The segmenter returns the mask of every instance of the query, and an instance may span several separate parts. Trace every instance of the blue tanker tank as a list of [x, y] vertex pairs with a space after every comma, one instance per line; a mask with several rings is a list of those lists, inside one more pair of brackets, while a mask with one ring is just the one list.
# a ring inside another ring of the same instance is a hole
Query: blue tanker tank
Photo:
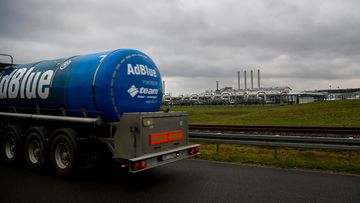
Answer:
[[0, 107], [2, 111], [35, 112], [43, 114], [60, 114], [69, 116], [88, 117], [100, 117], [106, 121], [113, 122], [119, 121], [123, 112], [153, 112], [159, 110], [162, 100], [162, 85], [160, 73], [154, 62], [146, 55], [140, 51], [128, 49], [120, 49], [118, 50], [98, 53], [87, 55], [76, 56], [54, 60], [42, 61], [34, 63], [10, 66], [0, 70]]

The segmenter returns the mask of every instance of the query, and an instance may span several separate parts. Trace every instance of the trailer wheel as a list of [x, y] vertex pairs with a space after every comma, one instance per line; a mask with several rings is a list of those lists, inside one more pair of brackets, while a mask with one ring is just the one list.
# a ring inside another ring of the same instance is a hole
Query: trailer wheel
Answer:
[[53, 140], [51, 150], [51, 159], [52, 165], [54, 170], [57, 175], [65, 175], [70, 173], [75, 169], [76, 165], [76, 164], [77, 147], [75, 137], [76, 139], [77, 135], [75, 131], [71, 129], [60, 129], [55, 132], [55, 137]]
[[45, 142], [46, 130], [43, 128], [41, 128], [36, 127], [31, 129], [30, 128], [30, 132], [27, 137], [25, 147], [25, 156], [27, 165], [29, 169], [35, 170], [39, 170], [43, 169], [45, 165], [46, 155], [45, 146]]
[[1, 151], [0, 155], [2, 160], [6, 163], [9, 164], [13, 164], [19, 155], [20, 141], [20, 128], [17, 126], [10, 126], [4, 130], [4, 132], [3, 136], [1, 140], [1, 148], [0, 146]]

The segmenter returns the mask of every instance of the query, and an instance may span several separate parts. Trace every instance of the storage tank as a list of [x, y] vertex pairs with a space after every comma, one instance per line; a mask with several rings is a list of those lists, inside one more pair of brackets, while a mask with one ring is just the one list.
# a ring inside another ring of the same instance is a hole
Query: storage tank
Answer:
[[123, 112], [153, 112], [159, 110], [162, 100], [162, 82], [160, 73], [154, 62], [146, 55], [140, 51], [129, 49], [120, 49], [117, 50], [53, 60], [49, 60], [33, 63], [9, 66], [0, 70], [0, 110], [10, 112], [18, 112], [86, 117], [100, 117], [106, 121], [111, 122], [119, 121]]

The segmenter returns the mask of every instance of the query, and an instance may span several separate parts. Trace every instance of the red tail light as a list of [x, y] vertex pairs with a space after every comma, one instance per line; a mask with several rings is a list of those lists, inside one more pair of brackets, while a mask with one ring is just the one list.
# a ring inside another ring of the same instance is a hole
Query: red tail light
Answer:
[[188, 151], [189, 155], [194, 155], [198, 153], [199, 153], [199, 147], [193, 147], [195, 148], [190, 148]]
[[145, 161], [137, 161], [139, 162], [134, 162], [132, 165], [132, 169], [135, 171], [145, 169], [147, 166], [147, 162]]

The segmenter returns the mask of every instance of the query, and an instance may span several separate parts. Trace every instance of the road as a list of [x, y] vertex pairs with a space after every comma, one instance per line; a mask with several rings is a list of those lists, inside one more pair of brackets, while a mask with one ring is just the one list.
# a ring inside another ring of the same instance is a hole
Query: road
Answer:
[[71, 177], [59, 177], [46, 173], [32, 172], [21, 166], [15, 166], [11, 167], [0, 165], [0, 202], [103, 202], [228, 202], [360, 202], [360, 176], [334, 174], [328, 173], [266, 167], [249, 166], [194, 160], [186, 160], [137, 174], [122, 174], [114, 170], [96, 169], [83, 171], [75, 176]]

